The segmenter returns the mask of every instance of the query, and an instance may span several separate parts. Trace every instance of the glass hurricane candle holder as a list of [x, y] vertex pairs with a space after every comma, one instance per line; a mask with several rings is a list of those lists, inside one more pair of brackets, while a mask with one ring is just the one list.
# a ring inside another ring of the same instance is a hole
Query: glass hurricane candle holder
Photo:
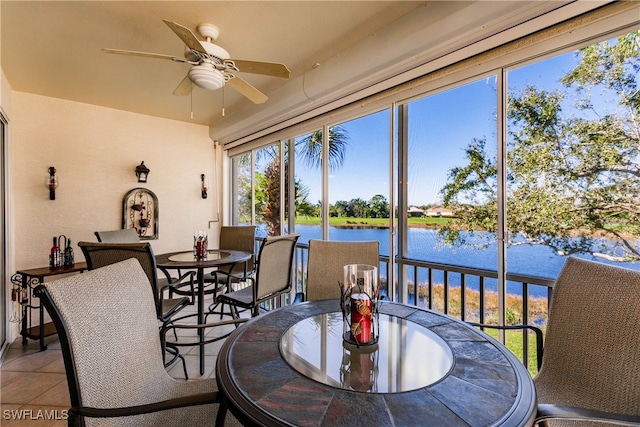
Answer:
[[208, 236], [206, 231], [199, 231], [194, 232], [194, 237], [193, 252], [195, 259], [202, 259], [207, 258], [208, 252]]
[[343, 339], [347, 342], [356, 346], [377, 344], [379, 327], [378, 318], [378, 280], [377, 267], [363, 264], [344, 265], [344, 282], [340, 284], [341, 290], [341, 307], [343, 319]]

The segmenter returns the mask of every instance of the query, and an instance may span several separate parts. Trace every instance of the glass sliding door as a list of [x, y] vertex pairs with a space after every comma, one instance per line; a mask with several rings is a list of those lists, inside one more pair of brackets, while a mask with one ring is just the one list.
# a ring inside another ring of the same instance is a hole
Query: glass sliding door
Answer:
[[255, 168], [254, 189], [255, 223], [257, 227], [256, 236], [268, 236], [280, 235], [281, 231], [283, 216], [282, 208], [281, 191], [286, 189], [281, 179], [283, 170], [282, 163], [280, 143], [278, 142], [259, 149], [255, 151]]
[[294, 200], [295, 218], [295, 232], [302, 234], [297, 242], [306, 244], [311, 239], [322, 239], [322, 166], [322, 130], [317, 130], [294, 138], [295, 196]]
[[231, 169], [232, 177], [231, 181], [232, 187], [232, 199], [231, 203], [232, 219], [231, 223], [234, 225], [252, 225], [252, 201], [253, 197], [252, 190], [252, 178], [251, 153], [244, 153], [232, 158], [232, 165]]
[[376, 240], [380, 242], [380, 254], [389, 255], [389, 220], [390, 216], [389, 191], [390, 128], [389, 109], [378, 112], [330, 127], [329, 181], [328, 192], [330, 225], [329, 232], [329, 239], [346, 241], [369, 240]]
[[[492, 75], [407, 103], [407, 142], [406, 157], [407, 170], [405, 223], [406, 231], [406, 243], [398, 242], [399, 252], [403, 258], [475, 269], [497, 271], [497, 249], [496, 242], [497, 220], [497, 133], [496, 112], [497, 106], [496, 77]], [[496, 297], [497, 283], [495, 279], [484, 281], [477, 275], [453, 271], [447, 272], [436, 267], [406, 266], [400, 275], [407, 290], [409, 302], [447, 312], [465, 319], [478, 318], [480, 308], [479, 293], [483, 288], [491, 292], [489, 301]], [[466, 301], [466, 311], [462, 311], [461, 301]]]
[[[507, 75], [508, 93], [508, 176], [507, 225], [510, 233], [507, 260], [508, 273], [555, 279], [570, 255], [640, 270], [640, 248], [638, 244], [640, 233], [640, 179], [638, 168], [640, 151], [638, 85], [640, 52], [638, 48], [640, 33], [635, 32], [510, 70]], [[529, 312], [515, 313], [513, 321], [520, 323], [524, 315], [533, 322], [546, 318], [547, 294], [545, 287], [528, 286]], [[515, 293], [523, 293], [522, 283], [508, 283]]]
[[[352, 241], [379, 241], [379, 255], [389, 256], [390, 252], [390, 150], [390, 110], [387, 109], [346, 122], [341, 123], [330, 127], [329, 153], [328, 191], [329, 240]], [[386, 268], [378, 264], [382, 295], [388, 295]]]

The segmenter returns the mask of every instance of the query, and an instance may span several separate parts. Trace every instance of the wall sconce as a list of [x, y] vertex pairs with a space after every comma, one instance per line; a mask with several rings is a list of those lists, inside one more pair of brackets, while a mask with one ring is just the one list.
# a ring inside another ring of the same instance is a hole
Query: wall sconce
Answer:
[[201, 187], [201, 195], [203, 199], [206, 199], [208, 195], [207, 193], [208, 185], [206, 181], [205, 180], [205, 174], [201, 174], [201, 182], [202, 180]]
[[49, 188], [49, 196], [50, 200], [55, 200], [55, 190], [58, 186], [59, 185], [58, 178], [55, 176], [56, 170], [53, 166], [48, 168], [49, 176], [47, 177], [46, 184], [47, 188]]
[[142, 161], [141, 164], [136, 167], [135, 172], [138, 179], [138, 182], [142, 183], [146, 183], [147, 181], [148, 173], [149, 175], [150, 171], [144, 164], [144, 161]]

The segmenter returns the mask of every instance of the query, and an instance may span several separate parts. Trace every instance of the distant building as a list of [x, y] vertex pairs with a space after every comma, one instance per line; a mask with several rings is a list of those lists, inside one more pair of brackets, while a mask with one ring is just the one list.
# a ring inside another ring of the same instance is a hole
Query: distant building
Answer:
[[427, 209], [424, 213], [424, 215], [428, 217], [454, 217], [454, 212], [450, 209], [445, 208], [441, 207], [434, 207]]
[[410, 206], [407, 212], [409, 217], [420, 217], [424, 216], [425, 212], [425, 211], [417, 207], [413, 206]]

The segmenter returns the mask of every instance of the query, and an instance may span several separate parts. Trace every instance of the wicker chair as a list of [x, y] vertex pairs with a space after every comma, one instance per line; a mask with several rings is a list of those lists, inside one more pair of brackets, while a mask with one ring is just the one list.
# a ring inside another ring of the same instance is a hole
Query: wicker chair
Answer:
[[[172, 298], [162, 298], [163, 284], [158, 280], [156, 262], [152, 248], [148, 242], [130, 243], [111, 243], [79, 242], [78, 246], [82, 249], [89, 270], [91, 270], [113, 264], [131, 258], [136, 258], [142, 266], [148, 278], [156, 306], [157, 319], [161, 321], [163, 326], [169, 325], [174, 316], [193, 301], [186, 297]], [[185, 377], [188, 378], [185, 362], [176, 347], [169, 345], [167, 349], [174, 356], [167, 363], [167, 367], [179, 358], [183, 361]], [[184, 275], [184, 280], [189, 280], [193, 290], [193, 274]], [[172, 280], [167, 277], [167, 281]]]
[[566, 262], [554, 286], [544, 345], [538, 344], [539, 373], [534, 379], [538, 401], [537, 425], [559, 427], [619, 425], [640, 425], [640, 272], [577, 258], [571, 256]]
[[163, 366], [157, 325], [155, 301], [150, 292], [147, 276], [136, 259], [130, 259], [106, 267], [39, 285], [35, 290], [51, 317], [59, 335], [72, 407], [69, 411], [69, 426], [183, 426], [208, 425], [216, 418], [216, 425], [240, 425], [231, 415], [225, 418], [226, 410], [220, 403], [215, 380], [184, 381], [172, 379]]
[[379, 241], [341, 241], [309, 240], [306, 294], [305, 299], [310, 301], [328, 299], [339, 299], [341, 295], [339, 286], [339, 282], [343, 282], [343, 266], [350, 264], [366, 264], [375, 266], [379, 268]]
[[253, 316], [259, 315], [261, 304], [278, 296], [290, 291], [292, 287], [292, 281], [293, 259], [295, 252], [296, 243], [300, 235], [295, 233], [290, 235], [266, 237], [261, 244], [257, 260], [255, 277], [247, 277], [246, 279], [251, 285], [233, 292], [226, 293], [218, 296], [217, 302], [231, 305], [233, 318], [239, 318], [238, 307], [251, 310]]

